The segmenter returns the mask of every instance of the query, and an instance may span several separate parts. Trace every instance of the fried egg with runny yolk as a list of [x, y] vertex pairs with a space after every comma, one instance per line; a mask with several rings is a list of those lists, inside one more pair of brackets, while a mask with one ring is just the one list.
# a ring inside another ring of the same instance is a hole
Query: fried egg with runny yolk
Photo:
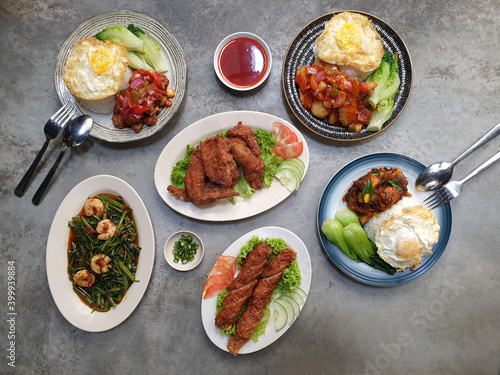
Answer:
[[127, 70], [128, 62], [128, 54], [126, 48], [108, 41], [103, 42], [94, 37], [79, 40], [74, 46], [69, 56], [63, 69], [62, 76], [69, 90], [75, 97], [87, 100], [94, 100], [107, 98], [115, 94], [123, 83], [124, 75]]
[[384, 261], [401, 271], [407, 269], [416, 270], [419, 266], [424, 256], [428, 254], [432, 254], [432, 248], [434, 244], [438, 242], [440, 227], [434, 215], [427, 209], [410, 198], [403, 198], [404, 202], [401, 204], [393, 206], [390, 210], [383, 212], [384, 216], [383, 218], [374, 215], [365, 226], [366, 233], [376, 246], [378, 254]]
[[316, 40], [318, 58], [328, 63], [338, 65], [340, 69], [352, 76], [356, 76], [359, 80], [363, 80], [370, 74], [380, 66], [384, 51], [380, 36], [372, 24], [369, 18], [359, 13], [343, 12], [333, 16], [332, 19], [325, 23], [325, 27], [323, 32]]

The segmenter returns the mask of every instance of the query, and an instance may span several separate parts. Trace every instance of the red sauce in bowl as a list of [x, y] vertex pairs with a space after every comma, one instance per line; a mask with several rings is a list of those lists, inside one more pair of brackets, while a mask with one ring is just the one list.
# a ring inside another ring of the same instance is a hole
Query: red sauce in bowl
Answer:
[[268, 57], [266, 52], [262, 45], [256, 40], [245, 37], [240, 37], [231, 40], [220, 50], [218, 61], [218, 68], [220, 73], [226, 81], [235, 86], [242, 87], [249, 87], [253, 86], [259, 82], [265, 77], [268, 66]]

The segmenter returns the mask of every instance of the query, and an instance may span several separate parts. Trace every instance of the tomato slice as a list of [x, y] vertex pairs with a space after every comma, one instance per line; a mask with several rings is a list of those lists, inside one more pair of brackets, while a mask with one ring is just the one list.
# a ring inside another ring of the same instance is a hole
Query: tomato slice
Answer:
[[235, 271], [236, 273], [237, 265], [237, 258], [232, 256], [228, 256], [224, 255], [216, 254], [217, 261], [216, 264], [216, 266], [219, 261], [219, 260], [223, 260], [227, 262], [230, 266], [234, 274]]
[[231, 269], [226, 266], [222, 265], [217, 265], [208, 270], [206, 274], [209, 277], [213, 275], [222, 274], [230, 275], [231, 279], [234, 274]]
[[210, 298], [219, 294], [227, 287], [227, 283], [225, 282], [220, 282], [218, 283], [214, 283], [207, 289], [205, 294], [203, 298], [206, 299]]
[[271, 130], [273, 136], [276, 140], [278, 146], [284, 145], [292, 143], [298, 142], [298, 138], [296, 134], [288, 127], [278, 122], [273, 122]]
[[294, 142], [294, 143], [283, 145], [277, 146], [273, 148], [274, 153], [278, 156], [282, 157], [284, 159], [295, 158], [300, 156], [303, 150], [303, 143], [301, 142]]
[[203, 291], [206, 291], [212, 285], [217, 283], [221, 283], [225, 282], [227, 286], [232, 280], [232, 278], [227, 274], [217, 274], [209, 277], [206, 282], [203, 288]]

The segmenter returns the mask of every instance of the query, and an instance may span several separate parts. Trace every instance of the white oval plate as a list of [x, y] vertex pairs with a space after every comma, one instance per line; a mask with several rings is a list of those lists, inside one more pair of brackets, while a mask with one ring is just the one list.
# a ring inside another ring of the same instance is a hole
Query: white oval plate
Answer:
[[[308, 295], [311, 283], [312, 270], [310, 257], [306, 246], [298, 236], [289, 230], [279, 227], [262, 227], [244, 235], [231, 244], [223, 254], [226, 255], [237, 256], [243, 246], [254, 236], [264, 239], [269, 238], [281, 238], [286, 241], [287, 246], [293, 249], [297, 254], [297, 260], [302, 276], [300, 287]], [[217, 296], [205, 300], [202, 295], [201, 306], [201, 314], [203, 326], [207, 335], [214, 344], [228, 353], [227, 344], [229, 337], [221, 334], [218, 328], [215, 327]], [[287, 325], [276, 333], [274, 319], [274, 313], [271, 302], [270, 306], [271, 314], [266, 327], [266, 332], [261, 336], [257, 342], [250, 340], [242, 347], [238, 354], [249, 354], [260, 350], [273, 343], [283, 335], [291, 326]]]
[[304, 179], [307, 172], [309, 161], [309, 152], [307, 144], [301, 133], [290, 123], [280, 118], [266, 113], [247, 111], [232, 111], [213, 115], [202, 119], [192, 124], [176, 135], [161, 152], [156, 164], [154, 174], [155, 185], [159, 194], [166, 204], [174, 210], [188, 217], [206, 221], [232, 221], [250, 217], [261, 213], [277, 205], [291, 194], [276, 178], [270, 187], [259, 190], [248, 199], [237, 198], [237, 204], [233, 205], [228, 199], [220, 199], [212, 204], [204, 206], [198, 206], [191, 202], [187, 202], [175, 197], [168, 192], [167, 188], [171, 183], [170, 174], [177, 161], [182, 160], [186, 152], [186, 146], [189, 144], [194, 146], [206, 138], [236, 126], [239, 121], [253, 129], [260, 129], [271, 131], [272, 122], [278, 121], [287, 126], [297, 134], [299, 141], [303, 142], [304, 147], [300, 158], [305, 163]]
[[[155, 254], [155, 246], [153, 228], [147, 209], [139, 196], [133, 188], [125, 182], [117, 177], [106, 175], [99, 175], [84, 180], [72, 189], [64, 199], [58, 209], [52, 223], [47, 243], [46, 260], [47, 277], [51, 293], [56, 304], [62, 315], [73, 325], [82, 330], [92, 332], [100, 332], [108, 330], [122, 323], [136, 308], [143, 296], [148, 285], [153, 266]], [[134, 283], [127, 292], [122, 302], [106, 313], [94, 312], [84, 304], [73, 290], [67, 271], [68, 262], [67, 251], [69, 232], [68, 222], [81, 210], [87, 198], [103, 192], [121, 196], [128, 205], [132, 208], [139, 235], [139, 245], [142, 249], [140, 254], [136, 277], [139, 282]]]

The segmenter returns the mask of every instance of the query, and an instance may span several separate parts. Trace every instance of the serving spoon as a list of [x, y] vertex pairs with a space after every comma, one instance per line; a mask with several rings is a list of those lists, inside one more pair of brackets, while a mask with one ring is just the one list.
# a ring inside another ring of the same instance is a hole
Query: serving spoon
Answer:
[[421, 191], [425, 191], [434, 190], [439, 188], [450, 180], [452, 175], [454, 166], [476, 150], [481, 147], [500, 134], [500, 123], [499, 123], [456, 159], [452, 163], [443, 162], [435, 163], [424, 169], [417, 178], [415, 184], [416, 188]]
[[63, 143], [61, 151], [56, 161], [32, 199], [32, 203], [36, 205], [40, 204], [48, 187], [63, 157], [65, 152], [68, 147], [75, 147], [81, 145], [87, 138], [93, 126], [93, 120], [91, 116], [86, 115], [82, 115], [72, 120], [64, 129], [62, 135], [62, 139]]

